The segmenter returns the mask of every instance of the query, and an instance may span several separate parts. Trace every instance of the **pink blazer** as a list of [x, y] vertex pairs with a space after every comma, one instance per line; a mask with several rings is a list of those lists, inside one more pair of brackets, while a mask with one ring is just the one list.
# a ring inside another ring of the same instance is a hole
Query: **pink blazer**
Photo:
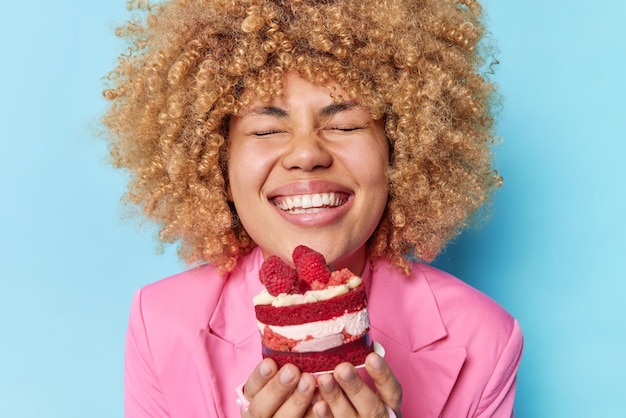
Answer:
[[[516, 375], [522, 351], [522, 336], [518, 323], [491, 299], [450, 275], [426, 265], [416, 263], [410, 276], [404, 276], [384, 261], [376, 261], [371, 268], [367, 265], [362, 277], [368, 288], [372, 337], [386, 348], [386, 357], [403, 388], [402, 413], [408, 418], [451, 417], [512, 417]], [[263, 257], [258, 249], [243, 259], [235, 271], [220, 277], [212, 266], [201, 266], [147, 286], [136, 293], [132, 303], [126, 345], [124, 382], [125, 388], [125, 416], [134, 418], [155, 417], [189, 418], [198, 417], [240, 417], [234, 388], [245, 380], [261, 358], [261, 344], [251, 298], [262, 289], [257, 274]]]

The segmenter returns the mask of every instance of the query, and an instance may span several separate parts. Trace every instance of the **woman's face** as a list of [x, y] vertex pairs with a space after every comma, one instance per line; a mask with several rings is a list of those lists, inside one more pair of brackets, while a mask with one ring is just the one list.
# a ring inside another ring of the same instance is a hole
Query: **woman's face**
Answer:
[[[366, 258], [365, 244], [379, 223], [387, 202], [388, 184], [386, 173], [389, 157], [388, 145], [382, 122], [372, 120], [367, 110], [351, 99], [333, 100], [328, 88], [309, 83], [296, 73], [288, 73], [284, 80], [284, 96], [267, 103], [255, 100], [242, 113], [240, 117], [231, 117], [229, 129], [229, 156], [228, 160], [229, 196], [233, 201], [241, 221], [251, 237], [261, 248], [265, 256], [277, 255], [287, 261], [291, 261], [291, 253], [297, 245], [304, 244], [324, 254], [328, 263], [337, 268], [348, 267], [359, 275], [362, 271]], [[347, 94], [336, 85], [336, 93], [347, 99]]]

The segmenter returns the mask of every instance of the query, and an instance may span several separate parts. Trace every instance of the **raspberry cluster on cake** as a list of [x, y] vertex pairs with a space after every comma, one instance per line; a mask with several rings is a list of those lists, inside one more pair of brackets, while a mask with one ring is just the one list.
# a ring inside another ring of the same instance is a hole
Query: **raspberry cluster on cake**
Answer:
[[273, 358], [280, 367], [287, 363], [294, 363], [301, 371], [312, 372], [329, 371], [342, 362], [348, 362], [359, 366], [373, 349], [369, 336], [369, 320], [365, 287], [361, 279], [347, 269], [331, 271], [321, 254], [305, 246], [298, 246], [292, 254], [295, 270], [278, 257], [272, 255], [266, 259], [259, 272], [260, 279], [266, 288], [253, 299], [263, 346], [263, 356]]

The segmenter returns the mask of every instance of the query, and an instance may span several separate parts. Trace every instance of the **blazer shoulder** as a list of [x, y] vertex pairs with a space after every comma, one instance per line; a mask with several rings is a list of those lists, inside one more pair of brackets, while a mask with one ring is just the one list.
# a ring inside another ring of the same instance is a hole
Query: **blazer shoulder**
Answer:
[[206, 326], [207, 318], [210, 314], [211, 306], [215, 306], [227, 276], [217, 274], [217, 269], [211, 265], [202, 265], [160, 280], [145, 286], [138, 290], [133, 303], [137, 305], [147, 326], [155, 325], [161, 328], [169, 326], [176, 327], [185, 327], [189, 326], [198, 327]]
[[442, 320], [452, 335], [467, 335], [478, 340], [482, 339], [505, 342], [512, 338], [522, 337], [519, 325], [513, 316], [498, 303], [486, 294], [448, 273], [431, 266], [417, 263], [412, 274], [421, 275], [427, 282], [437, 303]]
[[144, 296], [150, 298], [176, 297], [193, 295], [204, 290], [208, 290], [215, 285], [221, 286], [225, 277], [217, 273], [217, 269], [212, 265], [201, 265], [159, 280], [145, 286], [140, 289]]

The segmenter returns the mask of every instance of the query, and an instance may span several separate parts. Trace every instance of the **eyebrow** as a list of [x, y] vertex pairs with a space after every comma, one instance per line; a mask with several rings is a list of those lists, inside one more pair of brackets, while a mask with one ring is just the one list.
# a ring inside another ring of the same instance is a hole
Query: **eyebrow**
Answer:
[[358, 105], [356, 104], [358, 103], [350, 101], [352, 102], [344, 102], [336, 103], [326, 106], [319, 111], [319, 115], [322, 117], [329, 117], [341, 112], [352, 108]]
[[[278, 118], [285, 118], [289, 116], [289, 112], [282, 108], [274, 106], [262, 106], [250, 109], [247, 113], [247, 115], [253, 115], [270, 116]], [[343, 102], [330, 104], [322, 108], [318, 113], [320, 117], [326, 118], [357, 106], [357, 102]]]
[[260, 107], [256, 107], [249, 110], [245, 115], [251, 115], [272, 116], [278, 118], [284, 118], [288, 116], [288, 112], [284, 109], [274, 106], [264, 106]]

